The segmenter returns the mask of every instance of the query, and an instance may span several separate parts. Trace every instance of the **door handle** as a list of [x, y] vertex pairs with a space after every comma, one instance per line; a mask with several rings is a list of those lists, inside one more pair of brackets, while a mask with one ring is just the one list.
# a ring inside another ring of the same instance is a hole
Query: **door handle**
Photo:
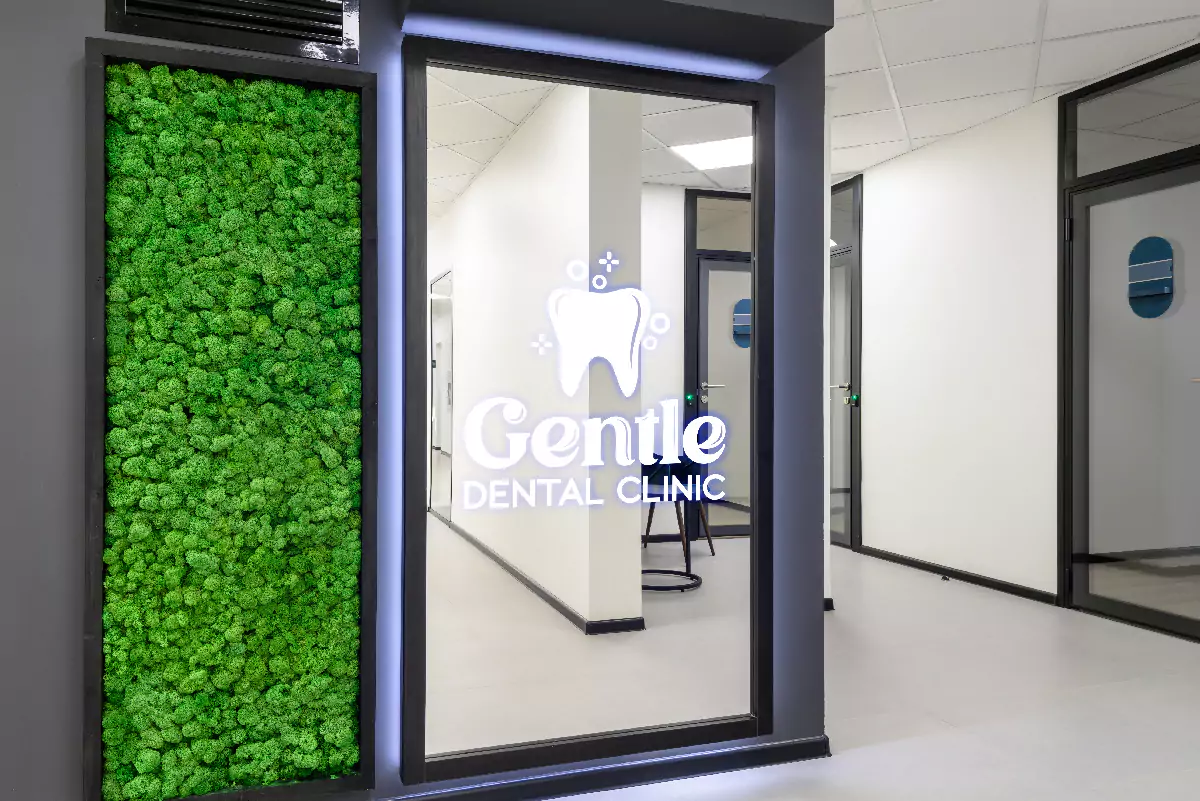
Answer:
[[702, 382], [701, 387], [706, 390], [716, 388], [726, 388], [726, 385], [722, 384], [715, 384], [706, 382]]
[[831, 386], [830, 385], [829, 389], [838, 389], [846, 391], [850, 390], [852, 386], [850, 383], [845, 383], [837, 385]]

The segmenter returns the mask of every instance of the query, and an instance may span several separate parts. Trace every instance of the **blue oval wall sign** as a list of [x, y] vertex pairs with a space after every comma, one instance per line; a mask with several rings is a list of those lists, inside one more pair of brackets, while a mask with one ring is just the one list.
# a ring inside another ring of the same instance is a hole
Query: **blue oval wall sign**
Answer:
[[732, 333], [735, 344], [742, 348], [750, 348], [752, 336], [752, 299], [742, 299], [736, 303], [733, 312], [733, 320]]
[[1149, 319], [1159, 317], [1169, 310], [1173, 302], [1175, 283], [1173, 246], [1163, 237], [1147, 237], [1136, 244], [1129, 257], [1129, 275], [1128, 296], [1130, 307], [1140, 317]]

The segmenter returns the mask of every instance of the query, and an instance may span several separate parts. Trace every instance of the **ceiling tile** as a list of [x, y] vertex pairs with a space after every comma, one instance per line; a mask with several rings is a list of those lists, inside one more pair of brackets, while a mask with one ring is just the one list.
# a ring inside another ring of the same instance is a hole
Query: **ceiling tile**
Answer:
[[450, 201], [454, 199], [456, 195], [445, 190], [433, 183], [427, 183], [428, 195], [428, 202], [433, 203], [440, 203]]
[[1077, 124], [1079, 128], [1090, 130], [1111, 130], [1143, 121], [1189, 105], [1195, 101], [1189, 99], [1142, 92], [1139, 85], [1137, 89], [1128, 89], [1110, 93], [1078, 105]]
[[1032, 66], [1035, 48], [1030, 45], [1020, 46], [968, 54], [900, 66], [892, 69], [892, 77], [901, 104], [907, 106], [1017, 90], [1027, 87]]
[[706, 175], [721, 186], [722, 188], [734, 190], [751, 188], [753, 181], [753, 170], [751, 165], [724, 168], [706, 171]]
[[1170, 23], [1131, 28], [1069, 39], [1046, 41], [1043, 45], [1037, 83], [1043, 85], [1059, 83], [1091, 81], [1177, 46], [1195, 37], [1200, 31], [1200, 21], [1191, 21], [1184, 23]]
[[866, 14], [837, 20], [834, 27], [825, 36], [826, 74], [831, 75], [879, 68], [882, 66], [869, 16]]
[[892, 107], [892, 98], [883, 70], [871, 70], [860, 72], [843, 74], [829, 77], [825, 84], [832, 89], [829, 102], [831, 115], [837, 116], [885, 110]]
[[483, 139], [508, 137], [515, 128], [514, 124], [479, 104], [470, 102], [428, 109], [428, 135], [429, 139], [442, 145], [451, 145]]
[[1079, 87], [1079, 83], [1063, 83], [1044, 86], [1038, 86], [1034, 93], [1034, 103], [1055, 95], [1061, 94]]
[[481, 164], [444, 147], [438, 147], [428, 151], [428, 174], [431, 179], [458, 175], [473, 174], [479, 171]]
[[504, 137], [456, 144], [453, 149], [458, 153], [481, 164], [487, 163], [503, 148], [507, 141]]
[[659, 149], [642, 151], [642, 176], [647, 177], [677, 173], [693, 170], [692, 165], [669, 149]]
[[642, 111], [643, 115], [649, 115], [700, 107], [714, 104], [709, 101], [668, 96], [644, 94], [642, 98]]
[[474, 71], [440, 68], [429, 68], [429, 74], [448, 86], [469, 97], [475, 99], [541, 88], [545, 89], [555, 85], [544, 82]]
[[439, 218], [444, 214], [451, 204], [448, 202], [430, 202], [428, 205], [428, 216], [431, 218]]
[[1190, 142], [1200, 135], [1200, 102], [1132, 124], [1120, 128], [1118, 133], [1174, 142]]
[[471, 183], [475, 178], [477, 174], [465, 174], [449, 177], [432, 179], [432, 183], [444, 190], [456, 196], [462, 193]]
[[1174, 70], [1138, 84], [1137, 90], [1195, 99], [1200, 99], [1200, 60], [1189, 65]]
[[469, 99], [468, 98], [430, 75], [427, 82], [427, 107], [433, 107], [463, 102]]
[[837, 149], [831, 150], [831, 173], [857, 173], [877, 164], [900, 155], [908, 149], [906, 142], [895, 142]]
[[1080, 131], [1078, 135], [1078, 144], [1077, 153], [1079, 175], [1086, 175], [1106, 169], [1171, 152], [1186, 146], [1178, 143], [1165, 142], [1106, 132]]
[[744, 137], [753, 135], [753, 119], [750, 107], [736, 105], [723, 104], [659, 114], [643, 118], [643, 128], [668, 146], [674, 146]]
[[893, 67], [901, 64], [1035, 42], [1038, 32], [1039, 0], [939, 0], [932, 2], [909, 5], [877, 14], [876, 20], [889, 65]]
[[663, 146], [659, 141], [643, 130], [642, 133], [642, 150], [649, 150], [662, 148]]
[[913, 149], [918, 149], [944, 138], [941, 136], [930, 136], [915, 138], [912, 141], [913, 145]]
[[836, 117], [831, 120], [830, 125], [831, 146], [835, 148], [850, 147], [900, 140], [905, 136], [899, 116], [894, 109], [886, 111]]
[[547, 90], [542, 88], [521, 92], [491, 97], [478, 101], [483, 105], [511, 122], [518, 124], [524, 121], [533, 110], [547, 96]]
[[1058, 38], [1180, 18], [1200, 14], [1200, 9], [1195, 0], [1113, 0], [1104, 3], [1094, 0], [1049, 0], [1045, 32], [1046, 38]]
[[914, 139], [939, 136], [956, 133], [1012, 111], [1024, 105], [1029, 94], [1022, 90], [979, 97], [907, 107], [903, 111], [909, 133]]
[[835, 18], [839, 19], [850, 16], [861, 14], [865, 12], [865, 5], [864, 0], [834, 0]]
[[713, 182], [697, 171], [690, 172], [657, 176], [645, 182], [648, 183], [673, 185], [700, 188], [716, 188]]

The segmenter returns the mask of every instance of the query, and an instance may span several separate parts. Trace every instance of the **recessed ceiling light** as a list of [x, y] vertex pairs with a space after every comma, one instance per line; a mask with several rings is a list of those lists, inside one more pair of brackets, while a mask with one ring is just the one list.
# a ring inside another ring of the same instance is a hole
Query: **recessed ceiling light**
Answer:
[[753, 163], [754, 140], [752, 136], [690, 145], [675, 146], [671, 149], [699, 170], [706, 170], [749, 165]]

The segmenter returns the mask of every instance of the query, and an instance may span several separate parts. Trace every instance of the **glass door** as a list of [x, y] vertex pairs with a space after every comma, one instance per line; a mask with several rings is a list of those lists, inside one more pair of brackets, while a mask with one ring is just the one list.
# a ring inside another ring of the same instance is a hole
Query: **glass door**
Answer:
[[1072, 203], [1073, 364], [1072, 557], [1072, 596], [1077, 606], [1193, 637], [1200, 636], [1200, 431], [1200, 306], [1190, 298], [1187, 253], [1200, 253], [1200, 165], [1075, 194]]
[[858, 415], [860, 406], [859, 367], [859, 286], [861, 227], [861, 179], [857, 178], [835, 187], [831, 194], [831, 222], [828, 337], [830, 386], [828, 392], [830, 435], [829, 478], [830, 542], [849, 548], [857, 547], [861, 541], [857, 526], [858, 514]]

